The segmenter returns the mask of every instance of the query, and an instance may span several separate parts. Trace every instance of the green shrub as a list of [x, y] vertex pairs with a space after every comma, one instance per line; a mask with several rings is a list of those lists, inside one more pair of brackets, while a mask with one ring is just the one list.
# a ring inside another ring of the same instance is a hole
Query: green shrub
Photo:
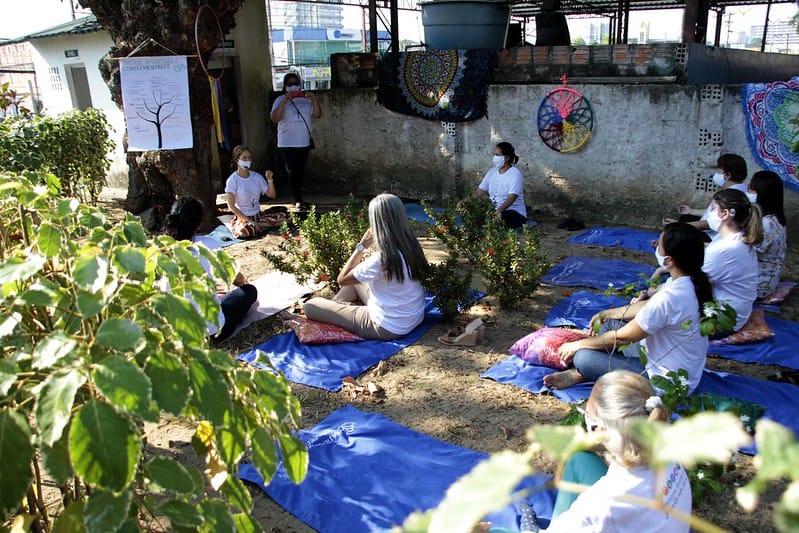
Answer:
[[[67, 506], [54, 525], [54, 530], [127, 531], [147, 527], [156, 516], [169, 519], [174, 529], [210, 529], [225, 521], [247, 531], [257, 529], [250, 516], [252, 503], [247, 489], [234, 473], [248, 447], [254, 465], [268, 481], [275, 472], [279, 450], [291, 479], [301, 481], [307, 469], [307, 449], [292, 433], [300, 423], [300, 407], [283, 375], [253, 369], [233, 361], [225, 352], [209, 349], [206, 336], [208, 322], [217, 322], [219, 308], [215, 296], [215, 283], [206, 274], [199, 257], [208, 262], [216, 278], [230, 282], [235, 270], [227, 254], [162, 236], [148, 239], [138, 219], [131, 216], [112, 226], [100, 210], [55, 195], [58, 184], [54, 176], [1, 176], [0, 181], [0, 358], [0, 476], [0, 520], [24, 508], [22, 519], [35, 520], [34, 530], [46, 528], [46, 510], [36, 504], [46, 475], [62, 492]], [[199, 422], [191, 442], [197, 454], [205, 458], [205, 469], [180, 464], [159, 448], [144, 451], [144, 422], [156, 422], [163, 412], [189, 417]], [[172, 292], [161, 292], [155, 283], [166, 277]]]
[[60, 177], [63, 195], [69, 197], [75, 197], [86, 203], [95, 203], [106, 181], [106, 173], [110, 166], [109, 154], [115, 147], [109, 136], [110, 127], [103, 113], [95, 108], [82, 111], [74, 110], [55, 117], [35, 117], [21, 116], [0, 122], [0, 170], [15, 173], [27, 170], [51, 172]]
[[446, 260], [440, 263], [430, 263], [422, 283], [428, 293], [432, 298], [432, 303], [442, 314], [445, 319], [451, 319], [459, 313], [468, 311], [474, 301], [472, 285], [472, 273], [469, 268], [465, 268], [461, 265], [458, 256], [452, 252]]
[[350, 196], [342, 209], [318, 215], [314, 206], [303, 221], [292, 212], [291, 225], [298, 228], [298, 236], [292, 236], [289, 223], [284, 223], [281, 229], [282, 240], [278, 246], [278, 253], [263, 251], [263, 256], [278, 270], [294, 275], [300, 284], [312, 279], [328, 283], [335, 292], [339, 289], [336, 278], [369, 225], [366, 204]]

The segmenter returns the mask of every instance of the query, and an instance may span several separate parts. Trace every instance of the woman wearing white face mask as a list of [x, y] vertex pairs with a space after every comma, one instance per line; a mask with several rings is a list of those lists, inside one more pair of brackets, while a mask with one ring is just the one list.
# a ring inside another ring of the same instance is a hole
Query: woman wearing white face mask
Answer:
[[507, 142], [500, 142], [495, 147], [492, 160], [493, 166], [486, 174], [472, 196], [478, 198], [488, 196], [494, 205], [496, 218], [503, 221], [506, 226], [513, 229], [523, 226], [527, 220], [527, 214], [523, 190], [524, 182], [522, 174], [514, 165], [519, 160], [512, 145]]
[[237, 238], [247, 238], [256, 236], [269, 228], [277, 227], [288, 218], [285, 208], [274, 207], [262, 212], [260, 208], [260, 198], [263, 194], [270, 198], [276, 198], [276, 191], [271, 170], [266, 172], [266, 178], [257, 172], [250, 170], [252, 159], [251, 150], [246, 146], [241, 145], [234, 147], [232, 153], [232, 162], [235, 166], [235, 170], [226, 181], [225, 190], [227, 203], [234, 216], [231, 226], [231, 233]]
[[763, 236], [760, 207], [755, 203], [751, 203], [747, 195], [736, 189], [725, 189], [714, 194], [707, 222], [710, 228], [718, 232], [718, 237], [706, 247], [703, 269], [713, 283], [713, 295], [716, 300], [728, 303], [737, 313], [735, 331], [739, 330], [747, 321], [751, 313], [753, 303], [757, 296], [759, 269], [755, 247], [762, 242]]
[[[650, 376], [685, 369], [689, 377], [689, 392], [697, 386], [706, 362], [708, 339], [699, 333], [702, 306], [713, 298], [709, 279], [702, 269], [705, 251], [700, 231], [685, 223], [671, 223], [665, 227], [659, 239], [656, 254], [658, 261], [670, 273], [670, 278], [651, 298], [601, 312], [591, 318], [591, 324], [608, 322], [601, 330], [600, 334], [564, 344], [559, 349], [560, 358], [567, 363], [573, 362], [574, 368], [544, 376], [544, 384], [552, 388], [562, 389], [584, 381], [594, 381], [603, 374], [616, 369], [624, 369], [639, 373], [645, 372]], [[629, 345], [639, 341], [647, 349], [646, 367], [642, 366], [637, 351], [628, 355], [618, 350], [619, 346]]]
[[312, 120], [320, 118], [322, 114], [321, 108], [314, 94], [303, 90], [301, 81], [298, 75], [294, 73], [287, 73], [284, 78], [284, 88], [285, 92], [276, 99], [271, 109], [270, 118], [278, 126], [278, 148], [282, 157], [295, 204], [295, 208], [300, 209], [303, 201], [302, 192], [302, 186], [304, 174], [309, 152], [312, 147]]

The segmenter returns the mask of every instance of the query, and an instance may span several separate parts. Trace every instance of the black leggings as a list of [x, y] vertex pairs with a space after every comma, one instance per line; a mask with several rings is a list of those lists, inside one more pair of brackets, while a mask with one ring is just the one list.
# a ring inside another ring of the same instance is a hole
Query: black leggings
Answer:
[[245, 284], [230, 291], [221, 299], [220, 305], [225, 318], [224, 326], [215, 338], [216, 341], [221, 341], [227, 339], [241, 322], [257, 298], [258, 294], [255, 286], [249, 284]]
[[296, 203], [302, 203], [302, 187], [305, 169], [309, 153], [309, 147], [298, 148], [294, 147], [289, 147], [285, 148], [278, 148], [281, 154], [294, 201]]
[[513, 210], [507, 209], [501, 213], [501, 218], [506, 227], [512, 229], [516, 229], [521, 227], [526, 224], [527, 218], [520, 213]]

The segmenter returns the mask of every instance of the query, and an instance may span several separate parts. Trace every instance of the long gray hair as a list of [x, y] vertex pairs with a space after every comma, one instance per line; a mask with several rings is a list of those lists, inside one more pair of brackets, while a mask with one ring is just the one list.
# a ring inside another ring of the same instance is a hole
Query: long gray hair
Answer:
[[405, 275], [402, 258], [404, 259], [412, 279], [420, 280], [428, 264], [420, 245], [410, 228], [402, 201], [394, 195], [385, 193], [377, 196], [369, 202], [369, 219], [375, 245], [381, 256], [381, 264], [389, 281], [394, 280], [404, 283]]

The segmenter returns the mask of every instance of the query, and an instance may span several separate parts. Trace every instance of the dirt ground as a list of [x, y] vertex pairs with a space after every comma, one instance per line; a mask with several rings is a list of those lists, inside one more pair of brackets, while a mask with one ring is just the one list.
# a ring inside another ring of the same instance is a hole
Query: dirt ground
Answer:
[[[575, 289], [542, 285], [534, 296], [515, 309], [500, 309], [489, 295], [468, 311], [471, 317], [482, 317], [488, 325], [483, 342], [474, 348], [444, 346], [436, 340], [452, 326], [446, 323], [437, 324], [417, 342], [387, 360], [378, 372], [374, 367], [358, 378], [362, 382], [373, 381], [385, 390], [385, 398], [378, 402], [362, 395], [353, 397], [343, 391], [336, 393], [294, 384], [293, 391], [302, 404], [303, 428], [312, 426], [340, 407], [351, 403], [363, 411], [380, 413], [399, 423], [439, 439], [486, 453], [496, 452], [508, 448], [520, 450], [526, 446], [525, 431], [532, 424], [557, 423], [569, 412], [566, 404], [546, 395], [534, 395], [523, 390], [478, 377], [484, 370], [507, 357], [509, 347], [518, 339], [540, 326], [551, 307]], [[771, 523], [771, 508], [776, 502], [781, 489], [771, 487], [754, 513], [746, 514], [735, 502], [734, 489], [748, 481], [753, 474], [751, 457], [740, 456], [737, 470], [725, 475], [723, 493], [710, 498], [694, 512], [718, 526], [733, 531], [775, 531]], [[553, 265], [569, 255], [621, 258], [654, 265], [654, 255], [625, 250], [570, 244], [565, 241], [575, 233], [556, 228], [558, 220], [538, 217], [542, 245]], [[148, 445], [168, 450], [175, 456], [190, 460], [189, 445], [193, 424], [180, 419], [165, 419], [148, 430]], [[313, 531], [276, 504], [260, 490], [253, 487], [251, 491], [255, 505], [254, 516], [266, 531], [287, 533]], [[252, 280], [272, 269], [260, 252], [277, 246], [279, 236], [269, 235], [259, 239], [228, 247], [226, 251], [238, 261], [243, 273]], [[281, 322], [274, 317], [254, 324], [220, 347], [234, 355], [251, 347], [283, 329]], [[707, 367], [762, 378], [780, 369], [775, 366], [748, 365], [717, 359], [709, 359]], [[782, 318], [799, 320], [799, 296], [792, 295], [783, 306]], [[422, 236], [421, 241], [429, 259], [440, 260], [442, 250], [435, 239]], [[790, 248], [783, 279], [797, 281], [797, 255]], [[543, 457], [537, 466], [541, 471], [551, 472], [553, 464]], [[336, 201], [320, 202], [322, 209], [336, 207]]]

